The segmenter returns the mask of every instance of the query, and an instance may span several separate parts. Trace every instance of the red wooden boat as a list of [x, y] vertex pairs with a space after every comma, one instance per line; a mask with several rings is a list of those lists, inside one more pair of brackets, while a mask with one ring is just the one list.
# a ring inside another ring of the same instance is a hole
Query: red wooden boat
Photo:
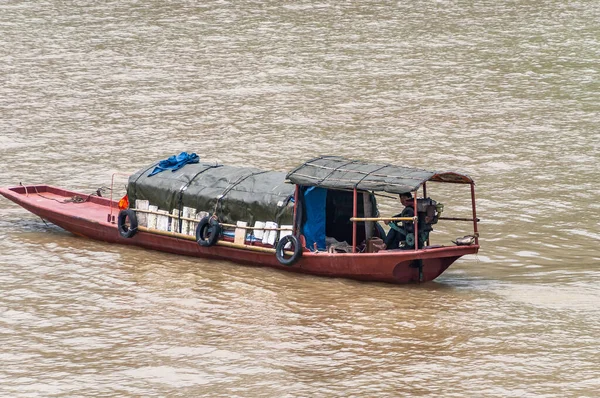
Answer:
[[[228, 260], [238, 263], [324, 276], [396, 283], [426, 282], [436, 278], [461, 256], [477, 253], [479, 249], [473, 180], [468, 176], [452, 172], [434, 172], [391, 165], [373, 164], [336, 157], [319, 157], [303, 164], [287, 174], [201, 163], [185, 165], [176, 171], [163, 171], [161, 179], [146, 176], [158, 163], [131, 176], [128, 185], [130, 209], [120, 210], [118, 201], [94, 195], [88, 195], [46, 185], [19, 186], [0, 188], [0, 194], [35, 214], [76, 235], [107, 242], [139, 246], [144, 248], [191, 256]], [[440, 207], [427, 197], [426, 186], [427, 181], [470, 185], [472, 216], [465, 218], [444, 218], [439, 215]], [[473, 234], [457, 244], [431, 246], [421, 220], [428, 215], [438, 220], [469, 221], [473, 222]], [[374, 198], [377, 192], [398, 193], [411, 192], [417, 214], [411, 218], [378, 217]], [[382, 229], [377, 222], [400, 220], [413, 225], [414, 238], [411, 246], [392, 250], [381, 249]], [[248, 192], [248, 186], [259, 187], [258, 191], [266, 191], [260, 179], [272, 180], [283, 174], [281, 187], [275, 196], [256, 203], [258, 192]], [[274, 218], [278, 217], [280, 222], [267, 226], [256, 219], [261, 210], [272, 208], [272, 201], [277, 202]], [[148, 198], [156, 199], [165, 210], [138, 208]], [[199, 216], [201, 209], [211, 209], [206, 217], [195, 216], [179, 211], [193, 206]], [[324, 243], [329, 234], [338, 234], [333, 244]], [[336, 222], [330, 214], [338, 212], [344, 223]], [[173, 192], [172, 186], [177, 186], [177, 192], [162, 202], [168, 192]], [[287, 212], [291, 218], [290, 228], [284, 226]], [[164, 224], [162, 228], [153, 219], [162, 217]], [[202, 203], [202, 192], [208, 192], [203, 199], [212, 198], [209, 202]], [[283, 205], [280, 197], [291, 199]], [[339, 244], [344, 236], [348, 237], [343, 245]], [[237, 211], [245, 204], [245, 211]], [[264, 237], [273, 234], [270, 241]], [[418, 199], [419, 188], [423, 195]], [[247, 220], [239, 223], [241, 217]]]

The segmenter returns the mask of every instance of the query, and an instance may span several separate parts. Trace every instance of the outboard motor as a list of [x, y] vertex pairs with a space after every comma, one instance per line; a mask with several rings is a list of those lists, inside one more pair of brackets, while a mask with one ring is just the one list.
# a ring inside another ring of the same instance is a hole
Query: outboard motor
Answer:
[[419, 247], [423, 247], [429, 238], [429, 234], [433, 229], [432, 225], [437, 223], [440, 215], [443, 210], [444, 205], [429, 198], [419, 198], [417, 201], [418, 227], [419, 235]]

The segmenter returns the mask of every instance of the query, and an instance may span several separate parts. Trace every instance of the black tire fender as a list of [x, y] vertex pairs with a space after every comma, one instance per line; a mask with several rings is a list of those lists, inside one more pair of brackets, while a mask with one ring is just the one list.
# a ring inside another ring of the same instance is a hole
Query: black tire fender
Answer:
[[[293, 235], [287, 235], [280, 239], [276, 246], [276, 258], [282, 265], [291, 266], [295, 264], [298, 261], [302, 254], [302, 248], [297, 237]], [[293, 253], [290, 257], [286, 257], [285, 250], [285, 246], [289, 243], [292, 245]]]
[[219, 236], [221, 232], [221, 226], [217, 220], [212, 217], [207, 216], [201, 219], [197, 226], [196, 231], [196, 240], [199, 245], [205, 247], [213, 246], [218, 240]]
[[[117, 224], [119, 233], [122, 237], [127, 238], [131, 238], [137, 233], [138, 225], [137, 217], [135, 211], [131, 209], [124, 209], [119, 212]], [[129, 220], [129, 224], [127, 224], [127, 220]]]

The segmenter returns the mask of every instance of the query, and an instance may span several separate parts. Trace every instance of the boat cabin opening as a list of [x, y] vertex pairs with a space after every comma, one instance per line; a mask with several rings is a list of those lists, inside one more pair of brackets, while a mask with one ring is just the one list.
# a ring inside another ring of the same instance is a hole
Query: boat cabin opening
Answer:
[[[377, 195], [373, 192], [358, 191], [355, 198], [355, 191], [329, 189], [314, 187], [300, 187], [300, 230], [305, 239], [307, 248], [312, 251], [353, 252], [353, 245], [356, 252], [370, 252], [399, 249], [406, 250], [415, 248], [415, 236], [418, 236], [419, 247], [424, 248], [429, 242], [429, 235], [443, 210], [443, 205], [430, 198], [417, 198], [415, 215], [413, 203], [409, 201], [405, 211], [392, 217], [380, 217], [377, 201]], [[387, 233], [381, 223], [390, 227]], [[417, 221], [416, 231], [414, 225]]]
[[[313, 251], [326, 251], [332, 247], [341, 252], [350, 252], [353, 239], [354, 225], [352, 217], [372, 217], [378, 214], [375, 196], [371, 193], [364, 193], [357, 196], [355, 213], [354, 195], [353, 191], [329, 189], [317, 187], [299, 187], [301, 210], [301, 220], [300, 218], [301, 231], [306, 241], [306, 247]], [[374, 236], [382, 237], [383, 229], [377, 230], [377, 223], [360, 221], [356, 223], [356, 238], [360, 243]]]

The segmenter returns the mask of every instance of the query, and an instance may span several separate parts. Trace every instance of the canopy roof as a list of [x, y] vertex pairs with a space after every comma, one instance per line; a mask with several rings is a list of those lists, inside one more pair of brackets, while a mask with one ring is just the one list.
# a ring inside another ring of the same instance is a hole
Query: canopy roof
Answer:
[[334, 156], [322, 156], [306, 162], [288, 173], [286, 177], [291, 183], [306, 186], [315, 186], [333, 189], [357, 189], [367, 191], [382, 191], [399, 194], [414, 191], [426, 181], [467, 184], [474, 182], [469, 176], [453, 172], [430, 171], [407, 167], [388, 164], [376, 164]]

